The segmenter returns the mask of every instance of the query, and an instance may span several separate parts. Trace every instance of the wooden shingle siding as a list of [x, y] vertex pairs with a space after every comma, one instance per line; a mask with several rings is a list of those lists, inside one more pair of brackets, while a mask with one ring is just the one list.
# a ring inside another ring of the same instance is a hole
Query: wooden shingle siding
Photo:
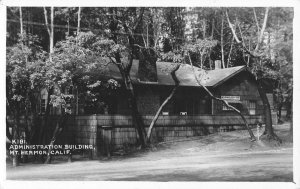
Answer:
[[[209, 115], [203, 116], [160, 116], [156, 125], [153, 130], [152, 136], [154, 141], [160, 142], [163, 141], [169, 141], [189, 137], [206, 135], [217, 132], [225, 132], [238, 129], [243, 129], [243, 122], [239, 116], [235, 116]], [[68, 124], [63, 136], [70, 138], [68, 140], [64, 140], [64, 142], [73, 140], [77, 144], [89, 144], [101, 146], [100, 142], [108, 138], [101, 134], [100, 137], [104, 137], [100, 141], [98, 132], [104, 132], [101, 126], [112, 126], [110, 133], [111, 137], [111, 145], [112, 149], [120, 148], [124, 145], [133, 145], [137, 143], [137, 134], [131, 124], [131, 116], [106, 115], [102, 116], [99, 115], [90, 117], [88, 116], [77, 117], [74, 124]], [[246, 116], [246, 118], [251, 125], [255, 125], [259, 122], [263, 122], [263, 116]], [[154, 116], [143, 116], [144, 122], [149, 124]], [[50, 130], [55, 129], [52, 126]], [[145, 128], [147, 131], [148, 127]]]
[[[111, 138], [111, 148], [116, 149], [126, 145], [133, 145], [137, 143], [137, 133], [131, 124], [132, 120], [131, 116], [117, 115], [93, 115], [91, 116], [76, 116], [70, 117], [61, 134], [57, 139], [56, 144], [75, 144], [96, 145], [100, 152], [103, 147], [104, 143], [107, 138]], [[205, 115], [203, 116], [160, 116], [153, 130], [153, 140], [158, 142], [167, 141], [189, 137], [205, 135], [217, 132], [225, 132], [238, 129], [244, 129], [242, 119], [236, 115], [229, 116], [219, 115]], [[58, 117], [53, 116], [50, 123], [46, 129], [45, 142], [50, 141], [53, 132], [55, 128]], [[255, 125], [259, 122], [263, 122], [263, 117], [259, 115], [260, 116], [245, 116], [250, 125]], [[147, 130], [153, 116], [143, 116]], [[111, 127], [109, 131], [104, 130], [102, 126], [107, 126]]]
[[[228, 80], [221, 85], [217, 87], [214, 89], [214, 93], [217, 97], [226, 96], [239, 96], [243, 107], [242, 111], [242, 114], [247, 115], [249, 114], [248, 105], [249, 100], [257, 102], [256, 103], [256, 107], [255, 114], [258, 115], [262, 115], [263, 113], [263, 105], [258, 92], [257, 87], [253, 80], [251, 78], [250, 73], [249, 73], [245, 71], [240, 73], [234, 77]], [[230, 111], [226, 111], [222, 110], [222, 104], [223, 103], [214, 101], [214, 113], [217, 114], [231, 115], [235, 114], [234, 112]]]

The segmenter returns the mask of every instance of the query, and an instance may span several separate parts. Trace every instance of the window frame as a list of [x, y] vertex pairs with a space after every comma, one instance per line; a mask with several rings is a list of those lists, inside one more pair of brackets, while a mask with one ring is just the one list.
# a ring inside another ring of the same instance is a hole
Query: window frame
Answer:
[[256, 102], [257, 104], [256, 100], [249, 100], [248, 103], [249, 103], [248, 106], [249, 115], [256, 115]]

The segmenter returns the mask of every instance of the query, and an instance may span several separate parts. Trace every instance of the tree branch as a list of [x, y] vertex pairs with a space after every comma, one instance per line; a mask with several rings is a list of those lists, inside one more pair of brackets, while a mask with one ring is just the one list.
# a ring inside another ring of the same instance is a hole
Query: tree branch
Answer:
[[233, 24], [231, 23], [229, 18], [227, 8], [225, 12], [227, 19], [228, 23], [231, 30], [234, 38], [237, 43], [242, 45], [242, 49], [248, 54], [253, 57], [259, 57], [263, 55], [261, 54], [257, 54], [256, 51], [253, 52], [247, 49], [247, 47], [242, 43], [243, 42], [239, 40], [236, 34], [236, 32], [234, 28], [233, 29]]
[[177, 64], [175, 68], [171, 71], [171, 75], [175, 83], [175, 85], [172, 91], [169, 95], [164, 101], [159, 108], [152, 120], [147, 133], [147, 142], [150, 143], [151, 138], [152, 130], [161, 112], [163, 108], [170, 100], [174, 95], [176, 91], [179, 86], [180, 81], [178, 79], [176, 75], [176, 71], [180, 68], [180, 64]]
[[253, 11], [256, 24], [258, 32], [260, 31], [259, 23], [258, 22], [256, 12], [254, 7], [253, 6]]
[[241, 43], [241, 42], [238, 38], [236, 34], [235, 29], [233, 27], [232, 23], [231, 23], [229, 18], [227, 8], [225, 12], [227, 20], [230, 28], [237, 43]]
[[[247, 48], [246, 47], [245, 42], [243, 34], [241, 30], [240, 24], [236, 24], [238, 25], [239, 32], [242, 39], [242, 43], [243, 47]], [[246, 49], [249, 50], [251, 49]], [[250, 40], [249, 39], [249, 41], [250, 41]]]

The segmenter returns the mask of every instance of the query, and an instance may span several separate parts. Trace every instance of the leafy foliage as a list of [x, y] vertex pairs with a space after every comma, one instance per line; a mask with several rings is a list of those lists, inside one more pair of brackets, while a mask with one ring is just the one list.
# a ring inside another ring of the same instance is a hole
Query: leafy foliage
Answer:
[[[266, 78], [276, 80], [275, 93], [279, 96], [292, 96], [285, 91], [292, 91], [292, 70], [293, 64], [292, 55], [293, 34], [292, 30], [293, 12], [292, 8], [272, 7], [268, 13], [266, 29], [258, 49], [259, 59], [251, 56], [247, 51], [256, 51], [258, 37], [264, 18], [266, 9], [262, 7], [258, 8], [248, 7], [229, 7], [225, 8], [213, 7], [196, 7], [192, 8], [172, 7], [82, 7], [81, 18], [81, 32], [77, 35], [77, 17], [78, 7], [55, 7], [55, 24], [63, 26], [54, 30], [55, 51], [50, 62], [47, 52], [49, 44], [46, 29], [43, 25], [25, 24], [24, 28], [25, 34], [18, 36], [19, 26], [16, 22], [8, 22], [7, 31], [8, 46], [7, 51], [7, 75], [8, 99], [17, 102], [23, 102], [29, 89], [36, 92], [43, 88], [59, 87], [61, 91], [72, 86], [77, 86], [82, 92], [88, 88], [106, 87], [104, 82], [97, 75], [104, 73], [107, 65], [120, 59], [124, 68], [130, 66], [128, 57], [139, 59], [142, 48], [154, 49], [160, 61], [168, 61], [178, 63], [189, 63], [189, 59], [184, 52], [188, 51], [193, 64], [204, 69], [213, 69], [212, 61], [221, 59], [221, 46], [223, 50], [224, 60], [227, 66], [247, 65], [258, 78]], [[23, 7], [23, 19], [44, 24], [43, 9], [39, 7]], [[8, 7], [8, 19], [17, 19], [19, 12], [19, 7]], [[235, 41], [225, 16], [226, 11], [241, 44]], [[221, 45], [221, 36], [224, 40]]]
[[[37, 75], [35, 76], [41, 75], [40, 71], [40, 66], [43, 65], [43, 62], [46, 58], [46, 52], [42, 51], [38, 44], [37, 36], [23, 34], [17, 44], [11, 47], [7, 47], [7, 54], [6, 58], [7, 64], [6, 75], [7, 91], [7, 100], [9, 105], [9, 109], [15, 111], [11, 111], [12, 114], [16, 111], [20, 110], [27, 105], [29, 101], [32, 101], [35, 95], [41, 88], [35, 87], [32, 83], [33, 79], [36, 79], [32, 76]], [[24, 44], [24, 40], [27, 40], [30, 39], [30, 43], [27, 45]], [[34, 109], [31, 110], [34, 111]]]

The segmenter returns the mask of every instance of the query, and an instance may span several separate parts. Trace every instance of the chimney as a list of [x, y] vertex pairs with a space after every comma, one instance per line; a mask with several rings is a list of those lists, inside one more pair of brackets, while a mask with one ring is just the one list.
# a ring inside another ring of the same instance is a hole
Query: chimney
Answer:
[[221, 69], [221, 60], [215, 60], [215, 70], [220, 69]]
[[138, 70], [138, 79], [139, 77], [140, 81], [151, 82], [157, 82], [157, 77], [156, 62], [157, 58], [155, 53], [153, 50], [153, 52], [149, 50], [145, 49], [140, 51], [140, 56]]

